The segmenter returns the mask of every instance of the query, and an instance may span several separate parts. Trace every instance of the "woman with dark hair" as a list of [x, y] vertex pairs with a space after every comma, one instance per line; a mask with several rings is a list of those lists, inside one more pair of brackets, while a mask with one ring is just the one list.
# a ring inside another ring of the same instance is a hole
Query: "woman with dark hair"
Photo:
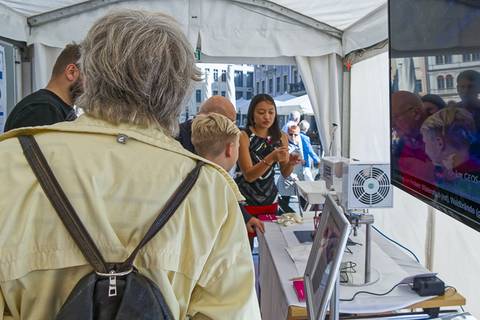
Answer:
[[242, 130], [240, 138], [239, 159], [238, 161], [241, 174], [236, 180], [240, 190], [246, 199], [246, 210], [253, 214], [276, 214], [278, 206], [276, 202], [278, 191], [274, 179], [274, 167], [277, 162], [280, 166], [280, 171], [285, 178], [290, 175], [295, 164], [299, 163], [301, 160], [297, 154], [289, 155], [288, 148], [288, 139], [286, 134], [281, 132], [278, 122], [276, 106], [272, 97], [266, 94], [257, 94], [251, 101], [248, 112], [246, 128]]

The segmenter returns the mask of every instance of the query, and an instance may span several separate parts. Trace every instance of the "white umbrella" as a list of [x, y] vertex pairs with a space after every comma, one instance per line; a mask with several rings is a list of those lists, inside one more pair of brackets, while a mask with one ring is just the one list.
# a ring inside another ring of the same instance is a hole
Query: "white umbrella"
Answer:
[[303, 114], [313, 115], [313, 109], [311, 103], [307, 94], [297, 97], [293, 97], [292, 99], [281, 101], [277, 100], [277, 97], [275, 97], [275, 103], [277, 107], [277, 111], [279, 115], [287, 115], [293, 111], [298, 111]]
[[212, 88], [211, 90], [212, 84], [212, 76], [209, 71], [205, 71], [205, 77], [203, 83], [204, 81], [205, 89], [205, 100], [211, 97], [212, 95]]
[[226, 98], [230, 100], [234, 106], [236, 101], [236, 96], [234, 78], [234, 70], [232, 65], [228, 65], [227, 70], [226, 80], [227, 82], [227, 89]]

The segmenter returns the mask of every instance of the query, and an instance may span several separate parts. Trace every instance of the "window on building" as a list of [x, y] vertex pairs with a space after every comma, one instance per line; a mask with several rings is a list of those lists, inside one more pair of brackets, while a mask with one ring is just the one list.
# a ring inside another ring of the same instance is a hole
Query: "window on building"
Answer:
[[221, 91], [221, 94], [224, 98], [226, 96], [226, 92], [225, 91]]
[[256, 82], [256, 92], [257, 94], [260, 93], [259, 86], [260, 86], [260, 82]]
[[437, 88], [440, 89], [445, 89], [445, 84], [444, 77], [442, 76], [438, 76], [437, 79]]
[[447, 75], [446, 78], [446, 88], [448, 89], [452, 89], [454, 86], [453, 76], [451, 75]]
[[250, 88], [253, 88], [253, 72], [247, 72], [246, 79], [246, 86]]
[[243, 72], [241, 71], [235, 71], [234, 76], [234, 82], [236, 87], [243, 87]]
[[420, 80], [415, 80], [415, 93], [423, 92], [422, 91], [422, 81]]
[[214, 81], [218, 81], [218, 69], [213, 69], [213, 79]]
[[242, 98], [243, 96], [243, 92], [241, 91], [236, 91], [236, 95], [235, 93], [236, 97], [236, 100], [238, 100]]
[[463, 54], [462, 57], [463, 58], [463, 62], [467, 62], [471, 61], [471, 54]]
[[473, 53], [472, 56], [472, 61], [476, 61], [480, 60], [480, 53]]
[[288, 90], [288, 77], [289, 76], [285, 75], [283, 77], [283, 92], [287, 92]]
[[441, 56], [436, 56], [435, 59], [436, 64], [444, 64], [444, 57], [440, 55]]
[[452, 62], [452, 55], [445, 55], [444, 58], [445, 64], [451, 64]]
[[198, 103], [202, 101], [202, 97], [201, 90], [196, 90], [196, 102]]
[[221, 80], [222, 82], [226, 82], [226, 70], [222, 70], [221, 76]]
[[280, 93], [281, 89], [280, 91], [280, 77], [277, 77], [276, 80], [276, 92], [277, 94]]
[[262, 80], [262, 93], [265, 93], [265, 80]]
[[294, 72], [294, 76], [293, 81], [294, 83], [298, 83], [297, 82], [298, 71], [296, 70]]
[[252, 92], [248, 91], [247, 90], [246, 97], [247, 100], [252, 98]]
[[213, 91], [213, 95], [218, 95], [218, 90], [213, 90], [212, 93]]
[[268, 81], [268, 92], [269, 94], [273, 94], [273, 80], [271, 77]]

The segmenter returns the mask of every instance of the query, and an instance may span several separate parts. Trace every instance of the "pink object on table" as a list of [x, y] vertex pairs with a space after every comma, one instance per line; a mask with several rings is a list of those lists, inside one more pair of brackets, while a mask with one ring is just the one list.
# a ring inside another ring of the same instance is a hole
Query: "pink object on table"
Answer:
[[273, 214], [260, 214], [257, 216], [259, 220], [264, 221], [268, 221], [268, 222], [272, 221], [276, 221], [277, 220], [277, 216]]
[[299, 301], [305, 301], [304, 281], [303, 279], [298, 279], [300, 280], [294, 280], [293, 282], [293, 286], [298, 297]]

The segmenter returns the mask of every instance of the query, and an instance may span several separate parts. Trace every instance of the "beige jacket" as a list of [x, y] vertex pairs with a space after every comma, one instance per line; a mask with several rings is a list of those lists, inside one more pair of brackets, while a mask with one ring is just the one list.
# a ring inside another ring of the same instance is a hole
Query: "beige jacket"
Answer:
[[[20, 134], [34, 134], [58, 180], [100, 250], [106, 261], [123, 261], [139, 242], [168, 198], [200, 158], [184, 150], [175, 140], [156, 130], [123, 125], [117, 127], [83, 115], [74, 122], [42, 127], [19, 129], [0, 136], [0, 319], [52, 319], [80, 278], [92, 271], [50, 204], [27, 163], [16, 136]], [[252, 260], [243, 220], [238, 205], [241, 196], [235, 184], [224, 170], [212, 164], [204, 167], [195, 186], [169, 222], [140, 252], [135, 263], [140, 272], [157, 283], [176, 319], [261, 319], [254, 288], [254, 274]], [[117, 134], [124, 134], [129, 137], [125, 145], [117, 142]]]

